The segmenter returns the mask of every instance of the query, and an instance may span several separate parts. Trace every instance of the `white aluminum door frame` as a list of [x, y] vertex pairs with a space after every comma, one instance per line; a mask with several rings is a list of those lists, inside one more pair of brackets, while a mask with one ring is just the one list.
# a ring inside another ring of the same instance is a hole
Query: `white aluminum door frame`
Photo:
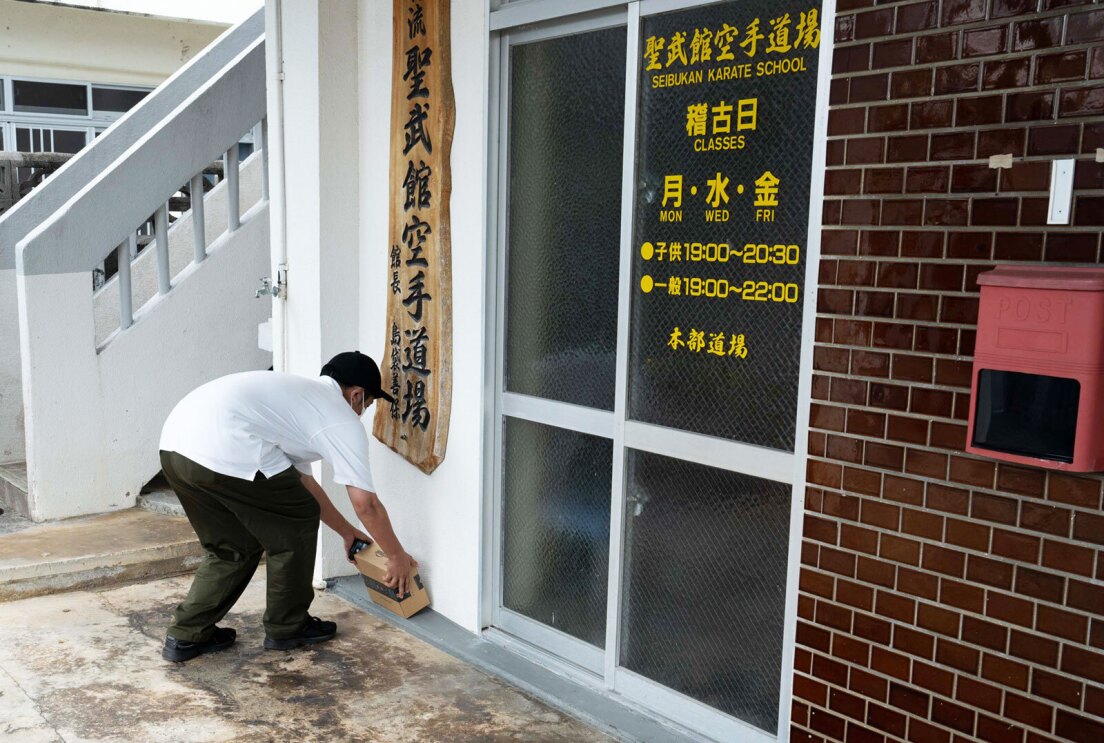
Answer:
[[490, 624], [536, 647], [600, 680], [605, 664], [603, 650], [502, 606], [502, 517], [503, 493], [502, 472], [503, 422], [506, 417], [530, 421], [609, 439], [613, 438], [615, 412], [570, 404], [506, 391], [504, 371], [505, 359], [505, 335], [509, 186], [510, 50], [512, 46], [585, 33], [625, 25], [626, 13], [624, 7], [574, 17], [553, 25], [504, 32], [492, 42], [491, 91], [497, 91], [497, 116], [493, 116], [492, 126], [497, 125], [497, 146], [493, 143], [496, 183], [495, 215], [490, 227], [496, 238], [496, 264], [493, 276], [487, 282], [494, 287], [494, 364], [489, 366], [494, 378], [492, 393], [495, 408], [487, 438], [492, 468], [486, 481], [492, 484], [490, 529], [491, 541]]
[[[490, 398], [496, 402], [488, 418], [485, 481], [489, 483], [487, 529], [492, 538], [486, 549], [484, 621], [520, 638], [526, 655], [578, 677], [577, 669], [585, 669], [583, 681], [602, 684], [608, 691], [715, 740], [774, 741], [789, 737], [798, 588], [811, 389], [823, 189], [835, 0], [822, 0], [816, 109], [814, 124], [800, 358], [794, 452], [785, 452], [644, 423], [627, 418], [629, 327], [631, 309], [640, 25], [642, 16], [715, 4], [721, 0], [635, 0], [621, 5], [627, 27], [625, 117], [622, 184], [621, 244], [614, 412], [590, 410], [503, 392], [505, 259], [508, 178], [509, 44], [597, 29], [587, 11], [612, 5], [605, 0], [583, 0], [565, 4], [525, 3], [525, 10], [491, 12], [489, 192], [488, 233], [495, 248], [488, 260], [488, 305], [487, 333], [494, 340], [486, 367]], [[791, 485], [791, 502], [777, 734], [771, 734], [629, 670], [619, 665], [626, 487], [625, 459], [629, 448], [659, 454]], [[501, 428], [504, 414], [601, 436], [613, 439], [613, 457], [606, 638], [603, 666], [597, 670], [560, 651], [565, 644], [525, 624], [557, 632], [501, 608]], [[555, 26], [510, 30], [515, 23], [553, 22], [560, 17]], [[489, 629], [486, 638], [510, 646], [500, 631]]]

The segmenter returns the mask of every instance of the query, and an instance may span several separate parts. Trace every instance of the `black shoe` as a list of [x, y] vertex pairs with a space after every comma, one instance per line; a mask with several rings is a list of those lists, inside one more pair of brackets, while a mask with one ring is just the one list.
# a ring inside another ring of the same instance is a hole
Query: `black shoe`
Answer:
[[263, 648], [271, 650], [289, 650], [305, 644], [315, 644], [325, 642], [333, 638], [336, 633], [336, 623], [331, 621], [324, 621], [309, 615], [307, 623], [297, 636], [286, 638], [273, 638], [266, 636]]
[[162, 651], [162, 657], [166, 660], [176, 662], [183, 662], [204, 654], [225, 650], [234, 644], [236, 640], [236, 631], [231, 628], [216, 627], [210, 638], [204, 642], [192, 642], [181, 640], [171, 637], [167, 637]]

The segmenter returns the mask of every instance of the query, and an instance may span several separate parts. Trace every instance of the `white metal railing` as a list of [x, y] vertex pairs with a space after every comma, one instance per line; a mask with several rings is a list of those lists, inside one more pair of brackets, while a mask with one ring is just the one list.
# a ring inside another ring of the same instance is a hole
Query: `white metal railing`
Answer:
[[[0, 350], [0, 449], [0, 461], [25, 460], [24, 401], [21, 391], [24, 371], [19, 332], [19, 309], [16, 281], [16, 245], [68, 203], [156, 126], [180, 107], [210, 80], [218, 76], [227, 65], [264, 34], [265, 18], [263, 8], [250, 18], [226, 31], [82, 150], [79, 156], [70, 159], [29, 194], [0, 216]], [[152, 236], [145, 229], [139, 248]]]
[[89, 182], [156, 125], [167, 117], [244, 50], [262, 36], [264, 31], [264, 12], [262, 8], [249, 18], [225, 32], [111, 126], [84, 149], [52, 175], [30, 195], [19, 202], [0, 218], [0, 270], [15, 267], [15, 245], [74, 196]]
[[[189, 90], [170, 85], [172, 107], [144, 130], [112, 128], [65, 167], [87, 176], [83, 184], [68, 183], [43, 203], [56, 201], [58, 193], [70, 195], [16, 242], [15, 280], [17, 289], [30, 508], [35, 519], [58, 518], [131, 506], [141, 486], [158, 470], [157, 447], [161, 424], [175, 403], [198, 384], [225, 373], [268, 367], [272, 358], [257, 348], [257, 325], [268, 317], [270, 306], [253, 299], [253, 283], [268, 267], [268, 205], [263, 193], [263, 150], [240, 163], [239, 143], [247, 132], [264, 132], [266, 101], [264, 39], [255, 15], [251, 34], [228, 33], [217, 43], [235, 46], [210, 57], [223, 63]], [[117, 304], [118, 328], [99, 338], [96, 327], [106, 299]], [[95, 158], [102, 139], [116, 156], [93, 173], [82, 170], [81, 159]], [[115, 277], [97, 289], [90, 276], [110, 258], [118, 265]], [[204, 171], [220, 160], [223, 181], [209, 191]], [[32, 209], [37, 194], [32, 194], [16, 207]], [[158, 107], [159, 88], [142, 103]], [[190, 211], [179, 198], [184, 190], [190, 193]], [[243, 192], [255, 199], [243, 212]]]
[[[202, 172], [190, 177], [186, 186], [190, 199], [190, 210], [173, 222], [168, 201], [157, 208], [152, 217], [154, 237], [153, 243], [156, 263], [157, 295], [164, 296], [172, 289], [173, 261], [170, 255], [171, 242], [169, 238], [170, 228], [176, 228], [182, 218], [189, 221], [192, 234], [192, 263], [197, 265], [203, 262], [207, 255], [209, 225], [205, 203], [207, 177]], [[117, 288], [120, 331], [127, 330], [134, 322], [135, 299], [131, 265], [139, 255], [138, 239], [141, 225], [113, 250], [117, 267]], [[239, 146], [236, 142], [222, 156], [223, 194], [226, 200], [226, 225], [224, 234], [233, 232], [241, 228], [241, 162], [239, 158]], [[260, 132], [264, 123], [263, 118], [252, 130]], [[97, 270], [105, 271], [103, 261]], [[254, 154], [261, 157], [261, 151], [255, 150]], [[104, 283], [101, 288], [108, 288], [108, 281]], [[174, 193], [183, 192], [183, 187]]]

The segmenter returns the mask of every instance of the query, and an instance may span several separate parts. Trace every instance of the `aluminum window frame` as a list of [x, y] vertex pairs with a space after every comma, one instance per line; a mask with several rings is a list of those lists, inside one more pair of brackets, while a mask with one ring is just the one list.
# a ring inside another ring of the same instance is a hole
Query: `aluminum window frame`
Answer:
[[494, 236], [495, 251], [486, 286], [494, 287], [493, 322], [488, 324], [494, 357], [486, 367], [493, 376], [488, 398], [494, 401], [486, 439], [488, 451], [485, 473], [492, 492], [487, 534], [491, 535], [489, 580], [485, 581], [484, 624], [501, 629], [535, 647], [552, 649], [555, 656], [595, 678], [601, 678], [605, 667], [604, 650], [591, 645], [522, 615], [503, 606], [502, 519], [503, 495], [503, 429], [506, 416], [609, 439], [613, 438], [615, 412], [571, 404], [507, 391], [505, 382], [508, 218], [509, 178], [510, 47], [626, 25], [627, 13], [624, 7], [583, 15], [552, 26], [518, 29], [502, 33], [492, 40], [491, 91], [497, 91], [497, 106], [487, 117], [496, 136], [490, 151], [494, 152], [487, 171], [495, 173], [494, 186], [487, 189], [495, 206], [489, 210], [488, 234]]
[[[93, 81], [20, 75], [10, 75], [0, 72], [0, 85], [3, 89], [4, 106], [0, 108], [0, 124], [14, 124], [42, 126], [75, 126], [81, 124], [95, 126], [100, 132], [128, 112], [102, 111], [95, 109], [93, 101], [93, 88], [151, 93], [157, 88], [147, 86], [110, 83], [101, 83]], [[82, 86], [86, 88], [88, 106], [86, 114], [56, 114], [14, 111], [14, 85], [15, 81], [26, 82]]]
[[[42, 117], [55, 117], [67, 121], [80, 120], [86, 121], [91, 119], [92, 103], [92, 83], [87, 81], [67, 79], [45, 78], [33, 76], [14, 75], [16, 76], [5, 76], [5, 97], [8, 102], [6, 112], [13, 116]], [[57, 114], [38, 112], [15, 111], [14, 88], [14, 82], [21, 82], [62, 85], [85, 88], [86, 102], [86, 109], [84, 114]]]
[[[87, 123], [77, 122], [55, 123], [51, 122], [27, 121], [22, 121], [5, 122], [10, 129], [11, 135], [11, 147], [9, 151], [23, 151], [17, 149], [17, 129], [43, 130], [51, 132], [51, 141], [55, 132], [59, 131], [68, 132], [83, 132], [85, 136], [85, 148], [93, 141], [95, 134], [95, 127]], [[55, 150], [32, 150], [28, 152], [55, 152]], [[65, 153], [74, 155], [77, 153]]]
[[[487, 226], [485, 332], [488, 340], [484, 369], [485, 399], [494, 401], [484, 411], [484, 531], [491, 539], [484, 539], [481, 616], [485, 639], [506, 647], [660, 717], [718, 740], [775, 741], [789, 738], [805, 486], [815, 329], [824, 166], [826, 159], [828, 103], [836, 1], [823, 0], [811, 168], [794, 451], [786, 452], [632, 420], [628, 416], [628, 374], [635, 196], [636, 141], [641, 21], [648, 15], [714, 5], [724, 0], [523, 0], [494, 4], [489, 12], [488, 101]], [[595, 19], [623, 14], [627, 32], [618, 319], [614, 411], [599, 411], [505, 392], [505, 299], [509, 156], [509, 49], [511, 44], [547, 39], [609, 26], [593, 25]], [[626, 458], [630, 447], [791, 485], [791, 503], [777, 729], [773, 735], [619, 665], [626, 498]], [[558, 632], [501, 607], [502, 428], [504, 414], [613, 439], [613, 457], [606, 636], [602, 667], [596, 671], [576, 653], [569, 657], [558, 653], [564, 643], [551, 641], [546, 632]]]
[[95, 109], [94, 94], [96, 89], [105, 90], [144, 92], [148, 96], [156, 89], [143, 86], [116, 84], [105, 84], [92, 82], [90, 86], [90, 118], [94, 121], [112, 123], [126, 114], [130, 110], [121, 112]]

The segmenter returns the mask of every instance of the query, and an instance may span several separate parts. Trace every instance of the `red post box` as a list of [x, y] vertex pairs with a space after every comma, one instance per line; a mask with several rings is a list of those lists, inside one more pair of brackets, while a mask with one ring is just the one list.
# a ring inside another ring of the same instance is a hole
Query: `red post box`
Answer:
[[1104, 269], [1090, 268], [1002, 266], [978, 276], [981, 292], [966, 451], [992, 458], [1053, 469], [1081, 472], [1104, 471], [1104, 301]]

